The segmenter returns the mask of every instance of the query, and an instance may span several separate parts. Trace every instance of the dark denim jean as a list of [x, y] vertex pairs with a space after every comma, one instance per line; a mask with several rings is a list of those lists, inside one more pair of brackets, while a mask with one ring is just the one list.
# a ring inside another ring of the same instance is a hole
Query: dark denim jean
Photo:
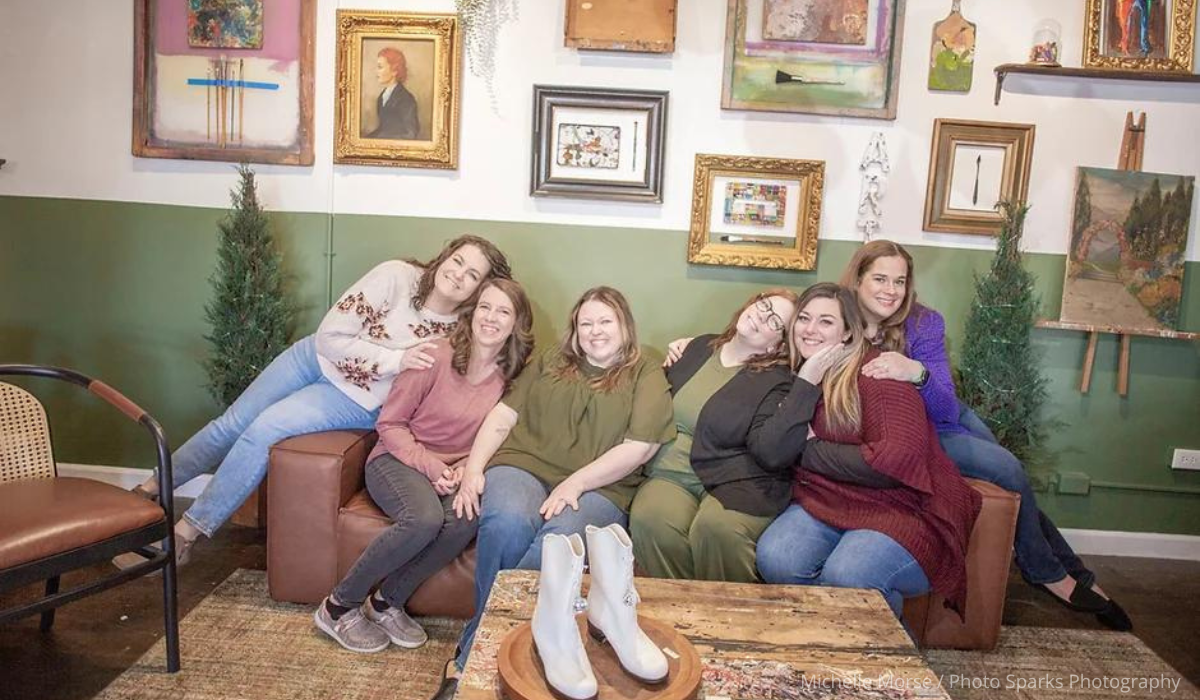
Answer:
[[963, 405], [959, 420], [968, 433], [943, 433], [939, 435], [941, 446], [964, 476], [990, 482], [1020, 495], [1021, 499], [1016, 528], [1014, 548], [1018, 566], [1025, 580], [1035, 585], [1059, 581], [1069, 574], [1081, 585], [1090, 587], [1095, 578], [1068, 544], [1052, 521], [1038, 508], [1034, 494], [1021, 462], [1011, 453], [999, 444], [990, 430], [972, 410]]

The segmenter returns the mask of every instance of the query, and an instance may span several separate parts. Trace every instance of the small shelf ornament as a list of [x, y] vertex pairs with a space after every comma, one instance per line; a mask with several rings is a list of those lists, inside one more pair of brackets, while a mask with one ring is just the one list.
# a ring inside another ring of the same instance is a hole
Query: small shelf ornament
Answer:
[[1059, 58], [1061, 46], [1061, 36], [1062, 28], [1060, 23], [1052, 19], [1043, 19], [1036, 26], [1033, 34], [1029, 64], [1048, 67], [1060, 67]]

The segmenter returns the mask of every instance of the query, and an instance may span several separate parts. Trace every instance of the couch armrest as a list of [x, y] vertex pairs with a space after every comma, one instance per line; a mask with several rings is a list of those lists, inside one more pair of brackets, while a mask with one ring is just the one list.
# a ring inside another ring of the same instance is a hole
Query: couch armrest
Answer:
[[982, 509], [971, 533], [967, 556], [968, 597], [965, 622], [955, 613], [944, 607], [944, 599], [933, 594], [905, 601], [904, 618], [916, 636], [916, 640], [921, 648], [945, 648], [991, 650], [997, 645], [1003, 615], [1016, 522], [1021, 497], [989, 482], [968, 478], [967, 482], [983, 497]]
[[337, 526], [339, 509], [356, 493], [363, 488], [363, 466], [378, 437], [373, 431], [354, 430], [316, 433], [285, 439], [271, 448], [268, 472], [271, 487], [268, 491], [267, 566], [269, 595], [275, 600], [291, 602], [310, 602], [335, 586], [337, 573]]

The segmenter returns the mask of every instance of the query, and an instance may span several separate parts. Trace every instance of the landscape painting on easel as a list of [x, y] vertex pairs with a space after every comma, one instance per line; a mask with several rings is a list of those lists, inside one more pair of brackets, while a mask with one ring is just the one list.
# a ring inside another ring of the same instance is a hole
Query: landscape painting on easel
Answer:
[[1123, 329], [1175, 330], [1178, 326], [1187, 239], [1195, 177], [1097, 168], [1078, 168], [1074, 213], [1061, 312], [1061, 321], [1108, 326]]

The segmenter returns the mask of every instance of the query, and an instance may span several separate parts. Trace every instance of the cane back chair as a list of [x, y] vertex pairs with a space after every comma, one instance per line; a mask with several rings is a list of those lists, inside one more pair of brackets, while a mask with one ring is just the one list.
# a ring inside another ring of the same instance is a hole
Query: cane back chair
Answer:
[[[50, 631], [57, 607], [161, 570], [168, 672], [179, 670], [178, 621], [173, 529], [173, 498], [165, 497], [154, 503], [121, 488], [90, 479], [57, 476], [46, 412], [39, 401], [23, 388], [0, 381], [0, 593], [45, 581], [44, 596], [34, 601], [0, 609], [0, 624], [34, 614], [41, 614], [41, 631]], [[109, 385], [70, 370], [30, 365], [0, 364], [0, 376], [39, 377], [65, 381], [83, 387], [147, 429], [155, 443], [157, 454], [156, 474], [159, 484], [172, 484], [170, 453], [162, 428], [154, 418]], [[94, 577], [60, 592], [60, 579], [64, 574], [100, 563], [126, 552], [138, 552], [147, 560], [131, 568]], [[163, 547], [150, 547], [161, 540]]]

